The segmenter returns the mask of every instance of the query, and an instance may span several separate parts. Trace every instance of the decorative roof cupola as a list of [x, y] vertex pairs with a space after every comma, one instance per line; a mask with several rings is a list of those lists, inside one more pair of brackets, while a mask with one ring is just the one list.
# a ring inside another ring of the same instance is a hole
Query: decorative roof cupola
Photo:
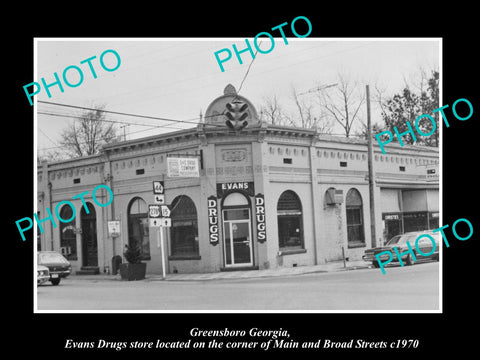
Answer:
[[235, 87], [229, 83], [224, 90], [224, 95], [217, 98], [209, 105], [205, 113], [204, 120], [206, 126], [213, 125], [217, 127], [221, 126], [238, 131], [242, 130], [246, 127], [259, 127], [261, 124], [254, 106], [249, 100], [242, 96], [237, 94]]

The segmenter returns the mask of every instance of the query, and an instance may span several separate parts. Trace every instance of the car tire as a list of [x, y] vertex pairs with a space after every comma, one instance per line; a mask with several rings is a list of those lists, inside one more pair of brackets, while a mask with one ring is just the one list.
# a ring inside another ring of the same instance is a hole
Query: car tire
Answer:
[[379, 268], [380, 266], [378, 262], [377, 261], [373, 261], [372, 263], [375, 268]]
[[413, 258], [411, 254], [410, 253], [407, 257], [406, 261], [406, 265], [408, 265], [409, 266], [414, 264], [414, 262]]
[[51, 281], [52, 285], [57, 286], [55, 285], [59, 285], [60, 281], [60, 278], [56, 278], [58, 279], [52, 279]]

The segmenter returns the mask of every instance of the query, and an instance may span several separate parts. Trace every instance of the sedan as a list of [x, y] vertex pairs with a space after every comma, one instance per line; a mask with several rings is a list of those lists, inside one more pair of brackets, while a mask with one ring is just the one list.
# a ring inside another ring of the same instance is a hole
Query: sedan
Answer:
[[49, 269], [46, 267], [42, 265], [37, 265], [37, 285], [40, 285], [44, 283], [49, 280], [50, 280], [50, 276]]
[[[366, 261], [371, 261], [373, 265], [377, 268], [380, 266], [376, 257], [377, 254], [386, 251], [390, 251], [392, 254], [392, 262], [400, 262], [395, 252], [394, 247], [396, 247], [398, 252], [401, 256], [402, 264], [411, 265], [416, 261], [427, 259], [439, 260], [439, 234], [428, 231], [416, 231], [394, 236], [383, 246], [365, 250], [365, 254], [362, 258]], [[379, 256], [381, 261], [386, 261], [390, 258], [390, 254], [384, 254]], [[416, 243], [416, 240], [421, 236], [427, 234], [433, 238], [435, 243], [435, 249], [433, 249], [434, 246], [430, 238], [426, 236], [421, 237]], [[407, 243], [408, 242], [413, 251], [414, 255], [413, 257], [411, 253], [406, 253], [409, 249]]]
[[59, 253], [54, 251], [39, 251], [37, 255], [37, 264], [45, 266], [49, 269], [50, 275], [50, 280], [53, 285], [59, 285], [61, 278], [64, 278], [70, 275], [71, 271], [71, 265], [68, 260]]

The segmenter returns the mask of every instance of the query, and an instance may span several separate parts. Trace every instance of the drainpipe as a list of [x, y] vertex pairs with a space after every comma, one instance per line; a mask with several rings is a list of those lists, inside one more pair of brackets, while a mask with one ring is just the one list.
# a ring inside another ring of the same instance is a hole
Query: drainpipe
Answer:
[[315, 163], [315, 154], [316, 150], [315, 143], [318, 138], [318, 131], [316, 128], [313, 135], [312, 142], [309, 149], [309, 154], [311, 177], [311, 181], [312, 205], [312, 215], [313, 221], [312, 225], [313, 233], [313, 247], [314, 261], [314, 265], [318, 265], [317, 243], [319, 234], [318, 229], [319, 223], [318, 225], [319, 218], [317, 209], [318, 203], [314, 200], [320, 198], [318, 192], [317, 169]]

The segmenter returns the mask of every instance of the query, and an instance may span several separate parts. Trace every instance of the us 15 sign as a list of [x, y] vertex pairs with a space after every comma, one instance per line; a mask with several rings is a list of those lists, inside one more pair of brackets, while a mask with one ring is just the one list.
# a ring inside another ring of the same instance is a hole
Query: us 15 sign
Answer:
[[169, 218], [171, 213], [170, 209], [169, 209], [168, 205], [161, 205], [161, 213], [162, 217], [167, 218]]

